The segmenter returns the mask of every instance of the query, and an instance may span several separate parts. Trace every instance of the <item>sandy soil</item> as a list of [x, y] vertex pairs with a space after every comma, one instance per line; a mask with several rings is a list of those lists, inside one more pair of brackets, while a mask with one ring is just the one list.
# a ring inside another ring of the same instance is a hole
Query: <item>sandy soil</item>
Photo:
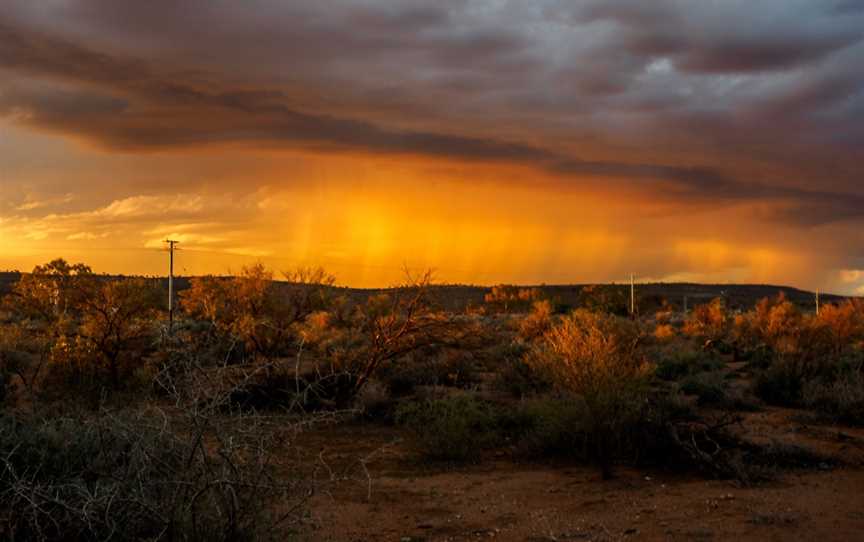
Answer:
[[815, 540], [822, 542], [864, 540], [864, 430], [815, 425], [797, 421], [801, 414], [781, 408], [747, 415], [741, 430], [754, 440], [765, 439], [804, 445], [841, 461], [840, 466], [785, 472], [775, 483], [747, 488], [728, 482], [660, 472], [619, 468], [613, 481], [602, 481], [593, 468], [561, 464], [518, 464], [501, 455], [474, 466], [425, 465], [418, 462], [396, 429], [372, 425], [337, 426], [305, 437], [307, 445], [314, 443], [328, 490], [313, 498], [310, 540], [335, 541], [453, 541], [491, 539], [514, 541], [622, 540]]

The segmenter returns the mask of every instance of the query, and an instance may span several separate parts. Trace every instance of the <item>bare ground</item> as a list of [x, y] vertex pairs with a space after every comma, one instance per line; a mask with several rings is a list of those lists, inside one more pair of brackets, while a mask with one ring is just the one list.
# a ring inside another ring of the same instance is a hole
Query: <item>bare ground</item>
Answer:
[[821, 542], [864, 540], [864, 430], [813, 424], [802, 421], [800, 411], [772, 408], [748, 415], [738, 430], [750, 440], [800, 445], [831, 458], [838, 466], [824, 464], [814, 469], [783, 472], [775, 482], [747, 488], [729, 481], [707, 480], [698, 476], [619, 468], [615, 480], [603, 482], [594, 468], [569, 464], [519, 464], [500, 453], [478, 465], [457, 467], [419, 462], [396, 428], [362, 424], [337, 426], [303, 435], [305, 452], [318, 458], [320, 476], [329, 480], [327, 491], [314, 496], [308, 539], [327, 541], [454, 541], [492, 539], [514, 541], [602, 540], [817, 540]]

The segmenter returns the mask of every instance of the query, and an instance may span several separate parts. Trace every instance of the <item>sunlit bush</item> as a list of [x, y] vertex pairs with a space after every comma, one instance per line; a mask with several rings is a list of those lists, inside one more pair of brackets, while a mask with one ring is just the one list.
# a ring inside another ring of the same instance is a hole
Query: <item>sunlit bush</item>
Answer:
[[710, 303], [698, 305], [694, 308], [684, 324], [683, 331], [687, 335], [715, 340], [722, 338], [726, 335], [729, 319], [722, 298], [715, 298]]
[[183, 308], [189, 316], [209, 322], [215, 332], [234, 341], [241, 341], [245, 349], [255, 357], [269, 358], [289, 354], [298, 341], [298, 326], [310, 315], [328, 309], [334, 278], [321, 269], [303, 269], [283, 274], [286, 282], [275, 282], [273, 273], [260, 264], [242, 268], [239, 274], [233, 277], [201, 277], [193, 278], [189, 289], [181, 294]]
[[632, 323], [606, 314], [578, 310], [563, 319], [543, 336], [526, 355], [527, 362], [551, 374], [557, 387], [562, 390], [580, 396], [585, 403], [590, 422], [588, 433], [593, 446], [592, 459], [598, 463], [605, 476], [610, 476], [615, 442], [624, 429], [638, 419], [646, 398], [646, 382], [651, 370], [639, 346], [638, 330]]
[[534, 303], [541, 300], [543, 297], [542, 291], [536, 288], [522, 288], [512, 285], [497, 285], [492, 287], [490, 291], [484, 295], [484, 301], [486, 305], [494, 311], [501, 312], [508, 312], [515, 311], [519, 312], [527, 310]]
[[550, 329], [553, 323], [553, 308], [552, 303], [548, 300], [542, 300], [533, 302], [531, 310], [526, 316], [519, 320], [518, 327], [519, 336], [524, 340], [532, 340], [542, 335]]

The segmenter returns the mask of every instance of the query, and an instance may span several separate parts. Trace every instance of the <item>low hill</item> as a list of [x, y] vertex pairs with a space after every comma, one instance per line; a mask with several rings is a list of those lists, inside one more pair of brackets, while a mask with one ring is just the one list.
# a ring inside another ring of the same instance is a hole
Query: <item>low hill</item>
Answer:
[[[706, 302], [715, 297], [722, 297], [731, 308], [750, 309], [760, 298], [777, 296], [781, 292], [789, 299], [803, 308], [815, 306], [815, 293], [787, 286], [751, 284], [648, 283], [636, 284], [636, 295], [643, 310], [651, 310], [662, 298], [678, 309], [683, 309], [685, 301], [689, 307]], [[490, 287], [466, 285], [437, 285], [432, 288], [436, 299], [443, 307], [452, 310], [461, 310], [469, 306], [481, 305]], [[577, 306], [581, 290], [591, 284], [575, 284], [571, 285], [555, 285], [521, 286], [525, 288], [538, 288], [548, 297], [565, 306]], [[358, 301], [364, 300], [370, 296], [389, 290], [340, 287], [339, 291]], [[22, 274], [17, 272], [0, 272], [0, 296], [8, 293]], [[176, 277], [175, 289], [179, 292], [189, 288], [190, 277]], [[624, 284], [605, 285], [620, 291], [621, 295], [629, 296], [629, 285]], [[822, 294], [822, 300], [827, 303], [842, 300], [845, 296]], [[167, 290], [167, 279], [160, 278], [164, 284]]]

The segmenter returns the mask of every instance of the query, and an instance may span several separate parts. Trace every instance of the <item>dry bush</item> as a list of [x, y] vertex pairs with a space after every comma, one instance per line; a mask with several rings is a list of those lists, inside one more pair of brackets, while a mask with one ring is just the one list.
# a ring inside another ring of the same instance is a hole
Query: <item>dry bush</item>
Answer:
[[212, 331], [226, 339], [235, 347], [238, 342], [255, 358], [269, 359], [292, 353], [298, 342], [298, 326], [310, 315], [327, 309], [331, 300], [331, 292], [335, 279], [321, 269], [303, 269], [282, 273], [287, 282], [274, 282], [273, 273], [260, 264], [244, 267], [236, 277], [205, 277], [193, 278], [189, 289], [181, 294], [183, 308], [190, 317], [209, 322]]
[[664, 324], [658, 323], [658, 325], [656, 326], [653, 334], [654, 338], [661, 342], [669, 342], [675, 338], [677, 334], [675, 329], [673, 325], [668, 324]]
[[496, 312], [524, 312], [536, 302], [543, 298], [543, 294], [541, 290], [537, 288], [522, 288], [512, 285], [502, 285], [492, 286], [490, 292], [484, 295], [484, 301], [488, 307], [492, 308]]
[[579, 306], [590, 311], [606, 313], [622, 316], [628, 316], [630, 311], [629, 298], [624, 287], [613, 285], [590, 285], [582, 288], [579, 295]]
[[357, 304], [350, 314], [328, 319], [332, 323], [327, 332], [318, 337], [319, 343], [310, 346], [319, 360], [315, 375], [310, 375], [320, 396], [331, 398], [336, 405], [346, 406], [361, 389], [384, 368], [398, 363], [409, 354], [422, 351], [433, 354], [449, 349], [469, 350], [478, 347], [484, 335], [477, 316], [455, 315], [438, 310], [433, 306], [429, 296], [431, 272], [418, 277], [409, 279], [404, 285], [370, 297], [365, 303]]
[[152, 350], [158, 336], [158, 309], [162, 301], [157, 281], [137, 278], [115, 279], [93, 275], [88, 267], [82, 264], [69, 265], [63, 260], [55, 260], [43, 266], [37, 266], [31, 274], [23, 275], [6, 302], [27, 333], [26, 345], [17, 351], [26, 353], [27, 363], [19, 363], [16, 373], [32, 398], [36, 393], [51, 395], [81, 395], [95, 400], [105, 392], [128, 387], [142, 367], [142, 360]]
[[725, 308], [724, 301], [720, 298], [715, 298], [710, 303], [698, 305], [694, 308], [684, 324], [683, 329], [684, 333], [691, 336], [703, 338], [710, 340], [717, 340], [725, 337], [728, 328], [729, 318]]
[[782, 293], [774, 299], [765, 298], [759, 301], [750, 316], [750, 322], [745, 326], [750, 333], [754, 334], [757, 340], [769, 345], [777, 352], [795, 352], [799, 346], [799, 338], [802, 330], [803, 316], [797, 307], [785, 298]]
[[802, 392], [802, 399], [805, 406], [834, 421], [855, 425], [864, 425], [864, 377], [860, 368], [845, 372], [837, 376], [832, 382], [823, 380], [811, 381], [804, 384]]
[[148, 410], [92, 413], [82, 417], [0, 417], [0, 539], [41, 541], [150, 540], [196, 541], [281, 540], [302, 520], [303, 505], [312, 490], [311, 482], [284, 463], [284, 435], [287, 425], [256, 416], [221, 417], [215, 403], [223, 400], [219, 395], [192, 403], [180, 398], [171, 410], [155, 408]]
[[579, 310], [563, 319], [542, 337], [527, 354], [528, 363], [552, 375], [558, 389], [580, 396], [585, 403], [590, 420], [589, 434], [593, 447], [592, 459], [598, 463], [605, 477], [610, 476], [615, 443], [628, 426], [639, 418], [646, 395], [646, 384], [650, 371], [638, 343], [638, 331], [632, 323], [609, 315]]
[[531, 311], [524, 317], [518, 321], [518, 336], [524, 340], [529, 341], [541, 336], [549, 330], [553, 323], [553, 308], [552, 303], [548, 300], [542, 300], [533, 302]]
[[819, 314], [813, 317], [810, 323], [828, 350], [835, 356], [839, 356], [864, 339], [864, 302], [859, 299], [850, 299], [838, 304], [827, 304], [821, 307]]
[[62, 320], [74, 313], [82, 301], [85, 301], [89, 291], [93, 288], [94, 277], [90, 268], [84, 264], [70, 264], [62, 259], [56, 259], [46, 264], [36, 266], [31, 273], [22, 275], [13, 288], [12, 294], [6, 299], [7, 306], [20, 316], [46, 321]]

